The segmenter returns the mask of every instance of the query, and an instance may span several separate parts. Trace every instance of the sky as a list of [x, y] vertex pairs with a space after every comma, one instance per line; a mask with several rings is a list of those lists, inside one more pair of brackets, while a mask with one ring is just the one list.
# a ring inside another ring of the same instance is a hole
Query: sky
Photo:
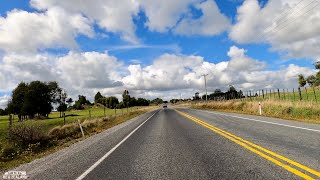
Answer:
[[313, 64], [320, 59], [320, 2], [313, 0], [166, 0], [159, 1], [153, 0], [70, 0], [66, 1], [54, 0], [0, 0], [0, 108], [4, 108], [9, 100], [13, 89], [22, 81], [27, 82], [36, 80], [47, 81], [57, 81], [74, 100], [80, 94], [91, 100], [98, 91], [107, 96], [115, 96], [121, 99], [122, 92], [127, 88], [132, 96], [152, 99], [158, 97], [168, 100], [175, 98], [191, 98], [195, 92], [204, 93], [204, 78], [200, 75], [207, 74], [208, 93], [212, 92], [216, 89], [226, 90], [231, 85], [244, 91], [271, 88], [292, 88], [298, 86], [297, 79], [299, 73], [307, 76], [315, 73]]

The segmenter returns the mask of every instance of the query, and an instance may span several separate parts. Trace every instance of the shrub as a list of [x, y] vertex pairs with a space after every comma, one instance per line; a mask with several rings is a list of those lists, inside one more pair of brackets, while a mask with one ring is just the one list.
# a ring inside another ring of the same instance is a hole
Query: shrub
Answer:
[[15, 143], [22, 146], [22, 147], [26, 147], [30, 144], [38, 144], [41, 146], [42, 146], [46, 145], [49, 141], [50, 139], [48, 135], [44, 132], [44, 128], [38, 123], [33, 123], [20, 123], [12, 127], [11, 131], [10, 132], [10, 139]]
[[1, 158], [4, 159], [11, 159], [18, 155], [19, 151], [19, 150], [16, 145], [15, 147], [13, 144], [5, 144], [1, 149]]

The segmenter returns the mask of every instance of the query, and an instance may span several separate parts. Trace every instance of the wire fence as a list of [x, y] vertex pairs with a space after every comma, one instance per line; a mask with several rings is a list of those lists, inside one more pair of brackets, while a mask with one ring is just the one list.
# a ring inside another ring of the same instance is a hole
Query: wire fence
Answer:
[[220, 94], [213, 95], [215, 94], [208, 95], [208, 100], [215, 101], [235, 100], [252, 101], [276, 100], [284, 101], [299, 102], [303, 101], [305, 102], [316, 103], [320, 103], [320, 91], [319, 87], [310, 87], [308, 88], [304, 87], [300, 87], [298, 88], [271, 88], [252, 90], [241, 90], [237, 92], [222, 93], [219, 95]]

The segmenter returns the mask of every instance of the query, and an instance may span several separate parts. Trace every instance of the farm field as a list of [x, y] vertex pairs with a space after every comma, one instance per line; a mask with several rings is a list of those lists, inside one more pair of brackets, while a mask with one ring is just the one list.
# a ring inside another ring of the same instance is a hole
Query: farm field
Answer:
[[[65, 112], [66, 118], [66, 124], [71, 123], [79, 119], [81, 120], [88, 119], [90, 118], [89, 116], [91, 115], [91, 118], [98, 118], [100, 117], [104, 117], [104, 108], [100, 107], [92, 107], [94, 108], [90, 108], [83, 110], [77, 110], [67, 111]], [[64, 117], [60, 118], [60, 113], [58, 112], [53, 112], [49, 115], [49, 119], [39, 120], [29, 120], [25, 123], [32, 122], [39, 122], [46, 129], [44, 130], [48, 130], [54, 127], [65, 124], [64, 123]], [[8, 120], [8, 116], [0, 116], [0, 141], [7, 137], [9, 122]], [[113, 109], [107, 109], [106, 107], [105, 112], [106, 116], [115, 115], [119, 115], [123, 113], [127, 113], [127, 110], [128, 109], [117, 109], [116, 111]], [[128, 111], [136, 110], [144, 107], [130, 107]], [[18, 123], [18, 117], [16, 114], [14, 117], [13, 125], [14, 124]]]

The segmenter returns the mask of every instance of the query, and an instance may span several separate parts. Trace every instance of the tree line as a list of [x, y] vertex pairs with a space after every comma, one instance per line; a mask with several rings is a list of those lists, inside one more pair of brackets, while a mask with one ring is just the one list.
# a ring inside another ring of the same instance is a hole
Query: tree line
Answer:
[[78, 95], [78, 100], [74, 101], [72, 98], [68, 98], [66, 91], [60, 87], [56, 81], [50, 82], [33, 81], [29, 83], [22, 82], [18, 84], [16, 88], [12, 92], [12, 96], [5, 109], [0, 109], [0, 116], [4, 115], [13, 114], [17, 114], [20, 121], [27, 119], [41, 118], [42, 119], [48, 118], [48, 115], [55, 109], [60, 112], [60, 117], [62, 117], [62, 113], [68, 110], [81, 110], [94, 105], [101, 105], [107, 108], [113, 109], [116, 108], [127, 108], [135, 106], [148, 106], [151, 104], [159, 104], [163, 102], [163, 99], [157, 98], [151, 101], [147, 99], [143, 98], [136, 98], [130, 95], [128, 90], [125, 90], [122, 95], [123, 100], [120, 102], [117, 97], [113, 96], [108, 97], [104, 96], [99, 92], [96, 93], [94, 97], [94, 102], [92, 103], [83, 95]]
[[315, 75], [311, 75], [305, 78], [302, 74], [298, 75], [298, 79], [299, 87], [303, 87], [307, 84], [311, 87], [315, 87], [320, 85], [320, 61], [319, 61], [315, 63], [315, 69], [319, 70]]

